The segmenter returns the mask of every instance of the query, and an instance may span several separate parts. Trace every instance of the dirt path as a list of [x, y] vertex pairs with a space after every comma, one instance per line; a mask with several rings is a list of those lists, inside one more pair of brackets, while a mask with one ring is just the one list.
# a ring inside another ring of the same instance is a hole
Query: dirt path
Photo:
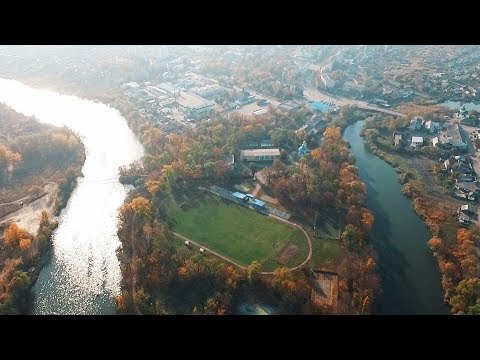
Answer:
[[203, 248], [207, 251], [224, 260], [244, 270], [246, 270], [245, 266], [238, 263], [233, 260], [214, 251], [190, 239], [182, 235], [175, 232], [173, 232], [174, 235], [182, 239], [183, 240], [188, 241], [194, 244], [199, 247]]
[[25, 196], [25, 197], [12, 201], [8, 202], [0, 203], [0, 206], [14, 204], [30, 199], [31, 196]]
[[[53, 209], [55, 201], [57, 185], [47, 184], [44, 188], [46, 194], [39, 198], [24, 206], [18, 210], [0, 219], [0, 223], [6, 223], [11, 221], [16, 222], [19, 226], [23, 228], [33, 235], [37, 234], [40, 224], [40, 214], [42, 210], [46, 210], [50, 218], [53, 216]], [[16, 201], [19, 202], [23, 200], [21, 199]]]
[[256, 197], [261, 188], [260, 184], [258, 183], [257, 182], [254, 190], [252, 193], [253, 196]]

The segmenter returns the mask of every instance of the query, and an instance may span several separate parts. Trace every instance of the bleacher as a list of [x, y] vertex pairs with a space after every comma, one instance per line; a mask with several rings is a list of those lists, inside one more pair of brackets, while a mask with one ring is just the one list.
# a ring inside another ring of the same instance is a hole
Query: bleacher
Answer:
[[[218, 186], [214, 185], [210, 189], [216, 194], [226, 199], [234, 202], [245, 207], [250, 207], [250, 202], [245, 202], [233, 196], [233, 192]], [[291, 213], [278, 209], [272, 206], [265, 202], [265, 211], [259, 211], [257, 208], [256, 210], [267, 215], [271, 214], [286, 220], [289, 220], [291, 216]]]
[[281, 218], [287, 220], [289, 220], [291, 216], [291, 213], [276, 208], [268, 204], [266, 204], [266, 208], [268, 209], [269, 213], [273, 215]]

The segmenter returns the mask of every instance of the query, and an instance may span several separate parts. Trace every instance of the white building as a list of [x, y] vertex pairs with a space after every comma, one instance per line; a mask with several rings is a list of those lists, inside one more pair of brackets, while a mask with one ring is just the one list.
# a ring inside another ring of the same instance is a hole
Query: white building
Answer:
[[258, 116], [263, 115], [267, 113], [268, 113], [268, 109], [259, 109], [252, 112], [253, 117], [254, 116]]
[[277, 147], [277, 149], [255, 149], [241, 150], [240, 155], [240, 159], [244, 161], [272, 161], [280, 156], [280, 151]]
[[413, 138], [412, 136], [411, 147], [415, 148], [419, 146], [423, 145], [423, 137], [418, 137], [414, 136]]
[[187, 92], [181, 92], [177, 100], [179, 105], [179, 109], [188, 117], [199, 118], [204, 117], [209, 115], [215, 106], [214, 102], [203, 98], [197, 95]]

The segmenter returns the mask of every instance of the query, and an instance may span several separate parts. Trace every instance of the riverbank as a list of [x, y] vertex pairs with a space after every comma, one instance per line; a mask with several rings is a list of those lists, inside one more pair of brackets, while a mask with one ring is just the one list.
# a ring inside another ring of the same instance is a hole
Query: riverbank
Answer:
[[[449, 264], [452, 264], [458, 260], [454, 254], [457, 246], [457, 239], [459, 228], [456, 215], [458, 204], [453, 198], [450, 202], [445, 195], [440, 198], [438, 193], [435, 197], [425, 186], [423, 179], [419, 178], [417, 169], [408, 169], [406, 165], [407, 161], [399, 154], [392, 153], [381, 149], [370, 141], [365, 140], [365, 146], [369, 151], [377, 156], [394, 168], [398, 176], [398, 180], [402, 186], [402, 192], [407, 198], [411, 199], [414, 210], [423, 221], [431, 233], [431, 238], [428, 243], [442, 276], [441, 282], [444, 294], [444, 302], [448, 305], [455, 292], [455, 288], [461, 280]], [[434, 184], [430, 184], [430, 189], [433, 185]], [[365, 138], [364, 133], [361, 135]]]
[[[15, 110], [28, 116], [34, 116], [42, 123], [47, 123], [56, 127], [67, 127], [80, 137], [85, 147], [86, 158], [82, 170], [83, 175], [75, 187], [72, 181], [65, 182], [64, 196], [59, 199], [58, 206], [67, 205], [61, 215], [58, 228], [53, 235], [53, 256], [40, 273], [33, 289], [35, 294], [32, 312], [36, 314], [115, 314], [115, 306], [113, 300], [120, 291], [121, 272], [115, 250], [120, 246], [117, 234], [117, 212], [128, 192], [127, 188], [118, 181], [120, 167], [134, 162], [143, 155], [143, 149], [124, 119], [117, 110], [104, 104], [37, 88], [32, 88], [17, 81], [1, 80], [0, 94], [2, 100]], [[88, 219], [88, 226], [84, 223]]]
[[383, 293], [379, 296], [374, 310], [374, 314], [444, 314], [449, 312], [444, 305], [439, 271], [427, 243], [431, 236], [428, 229], [415, 212], [410, 201], [402, 193], [402, 188], [398, 181], [398, 174], [393, 167], [367, 149], [360, 133], [363, 128], [365, 121], [359, 121], [346, 128], [343, 137], [349, 142], [359, 168], [360, 178], [367, 184], [367, 204], [375, 216], [375, 220], [370, 237], [378, 256], [378, 266], [382, 281]]

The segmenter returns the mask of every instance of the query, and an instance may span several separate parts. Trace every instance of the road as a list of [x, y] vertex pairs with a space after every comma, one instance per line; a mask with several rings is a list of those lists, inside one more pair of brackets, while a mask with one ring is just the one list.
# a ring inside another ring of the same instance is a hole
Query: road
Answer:
[[[310, 101], [318, 101], [331, 102], [338, 106], [353, 105], [362, 109], [384, 113], [395, 116], [406, 117], [406, 115], [395, 111], [386, 109], [369, 103], [368, 102], [352, 99], [331, 95], [320, 91], [312, 87], [305, 87], [303, 93], [305, 98]], [[264, 98], [269, 100], [272, 106], [277, 107], [280, 103], [279, 101], [272, 97], [260, 93], [249, 88], [242, 89], [236, 85], [232, 87], [237, 91], [245, 90], [249, 92], [257, 98]], [[193, 75], [208, 81], [219, 82], [196, 73], [192, 73]], [[252, 115], [249, 107], [246, 111], [248, 115]], [[234, 109], [229, 112], [241, 111], [241, 109]]]
[[50, 217], [52, 217], [56, 194], [57, 185], [46, 184], [44, 190], [45, 190], [45, 194], [39, 198], [25, 205], [18, 210], [0, 219], [0, 223], [7, 223], [11, 221], [18, 223], [18, 225], [26, 230], [33, 235], [37, 234], [40, 224], [40, 215], [42, 210], [46, 210]]
[[[469, 136], [473, 136], [473, 134], [477, 128], [477, 127], [468, 126], [464, 125], [459, 125], [460, 129], [466, 132], [468, 136], [465, 137], [468, 145], [469, 153], [471, 157], [472, 161], [472, 166], [477, 178], [480, 173], [480, 160], [478, 156], [479, 153], [476, 150], [472, 140]], [[477, 218], [476, 223], [480, 225], [480, 207], [477, 213]]]
[[218, 253], [196, 242], [191, 239], [184, 236], [175, 232], [173, 232], [173, 234], [183, 240], [188, 241], [201, 248], [204, 248], [206, 251], [211, 253], [227, 262], [228, 262], [244, 270], [246, 270], [245, 266], [238, 263], [233, 260]]
[[395, 116], [406, 117], [406, 115], [401, 113], [376, 106], [363, 101], [336, 96], [325, 93], [311, 87], [305, 87], [304, 90], [304, 96], [307, 100], [312, 101], [318, 101], [330, 103], [330, 102], [337, 106], [343, 106], [347, 105], [356, 106], [359, 108], [372, 111], [380, 112]]

